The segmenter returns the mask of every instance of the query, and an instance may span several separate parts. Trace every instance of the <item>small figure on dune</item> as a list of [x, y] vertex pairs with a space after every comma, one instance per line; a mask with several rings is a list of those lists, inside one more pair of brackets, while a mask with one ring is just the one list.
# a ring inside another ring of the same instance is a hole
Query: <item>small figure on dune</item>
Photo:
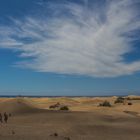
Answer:
[[8, 120], [8, 116], [6, 112], [4, 114], [4, 120], [6, 124]]
[[2, 118], [2, 114], [0, 112], [0, 122], [2, 123], [3, 122]]

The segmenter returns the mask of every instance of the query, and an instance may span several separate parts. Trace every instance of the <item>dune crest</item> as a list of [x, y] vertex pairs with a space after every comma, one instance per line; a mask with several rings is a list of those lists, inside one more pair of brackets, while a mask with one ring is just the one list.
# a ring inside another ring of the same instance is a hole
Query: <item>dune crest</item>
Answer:
[[21, 114], [22, 113], [31, 113], [41, 111], [41, 109], [39, 109], [34, 106], [23, 98], [10, 98], [12, 99], [8, 99], [5, 101], [0, 103], [0, 112], [5, 112], [14, 113], [18, 114], [17, 113]]

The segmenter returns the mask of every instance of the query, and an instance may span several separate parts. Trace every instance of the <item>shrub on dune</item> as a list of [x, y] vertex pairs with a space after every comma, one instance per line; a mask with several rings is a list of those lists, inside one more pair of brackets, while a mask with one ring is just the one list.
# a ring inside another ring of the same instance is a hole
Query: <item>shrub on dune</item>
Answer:
[[99, 104], [99, 106], [107, 107], [111, 107], [111, 106], [110, 102], [106, 101], [104, 101], [104, 102]]
[[68, 111], [69, 110], [68, 106], [63, 106], [59, 108], [61, 109], [59, 110], [67, 110]]
[[129, 101], [128, 105], [132, 105], [131, 101], [130, 103]]
[[49, 106], [50, 109], [55, 109], [60, 107], [60, 103], [59, 102], [53, 105]]
[[117, 103], [124, 103], [124, 98], [122, 97], [118, 97], [115, 101], [114, 103], [116, 104]]

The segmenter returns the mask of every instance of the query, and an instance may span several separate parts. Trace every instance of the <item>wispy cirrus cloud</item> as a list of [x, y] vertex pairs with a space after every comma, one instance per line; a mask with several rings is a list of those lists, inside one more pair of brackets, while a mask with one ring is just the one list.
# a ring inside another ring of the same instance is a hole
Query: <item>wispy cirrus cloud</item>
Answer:
[[133, 49], [132, 42], [139, 39], [139, 35], [134, 32], [140, 29], [140, 18], [139, 11], [135, 9], [135, 5], [139, 4], [138, 0], [128, 0], [106, 1], [106, 6], [103, 6], [96, 8], [92, 6], [88, 7], [87, 1], [85, 0], [87, 6], [79, 4], [72, 3], [68, 3], [56, 5], [49, 6], [49, 10], [52, 10], [53, 12], [51, 16], [44, 18], [34, 17], [29, 16], [21, 20], [13, 19], [14, 23], [9, 27], [4, 26], [0, 26], [0, 46], [4, 48], [19, 50], [20, 52], [19, 57], [32, 58], [32, 59], [17, 63], [18, 66], [26, 68], [30, 68], [37, 71], [44, 72], [50, 72], [64, 74], [68, 74], [83, 75], [97, 77], [112, 77], [132, 74], [136, 72], [140, 71], [140, 61], [137, 61], [130, 63], [125, 62], [123, 55], [130, 53]]

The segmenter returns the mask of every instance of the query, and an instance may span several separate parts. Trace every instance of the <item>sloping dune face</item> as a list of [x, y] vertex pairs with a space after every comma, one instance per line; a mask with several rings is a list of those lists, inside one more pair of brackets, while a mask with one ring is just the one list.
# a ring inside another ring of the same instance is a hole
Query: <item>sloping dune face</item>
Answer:
[[49, 109], [49, 106], [53, 105], [57, 103], [60, 103], [62, 105], [66, 105], [70, 107], [72, 106], [76, 106], [80, 104], [81, 103], [77, 100], [74, 99], [76, 98], [64, 97], [48, 98], [44, 97], [46, 98], [33, 98], [27, 99], [29, 102], [34, 103], [35, 106], [39, 108]]
[[41, 111], [41, 109], [39, 109], [33, 106], [32, 104], [25, 100], [21, 98], [12, 98], [8, 99], [0, 103], [0, 112], [2, 113], [4, 112], [17, 114], [18, 113], [31, 113]]
[[[72, 111], [76, 111], [93, 112], [97, 111], [106, 114], [124, 114], [124, 112], [134, 112], [138, 114], [140, 117], [140, 96], [128, 96], [124, 97], [126, 100], [125, 104], [123, 103], [117, 103], [116, 105], [115, 101], [119, 98], [115, 96], [111, 97], [59, 97], [49, 98], [45, 97], [41, 98], [25, 98], [26, 100], [38, 108], [43, 109], [50, 109], [49, 107], [52, 105], [59, 103], [59, 104], [68, 106], [71, 112]], [[111, 105], [111, 107], [103, 107], [99, 106], [99, 104], [105, 102], [103, 101], [108, 101]], [[133, 105], [128, 105], [128, 103], [130, 103]], [[128, 98], [130, 99], [127, 99]]]
[[[0, 101], [0, 111], [1, 113], [5, 112], [13, 114], [8, 120], [8, 124], [0, 123], [0, 140], [95, 140], [101, 140], [105, 139], [110, 140], [140, 140], [140, 135], [139, 131], [140, 129], [140, 118], [135, 112], [139, 112], [139, 106], [140, 102], [139, 99], [129, 100], [132, 104], [131, 106], [122, 104], [113, 104], [113, 101], [117, 98], [115, 97], [89, 98], [85, 97], [79, 98], [68, 98], [64, 97], [58, 98], [22, 98], [8, 98]], [[68, 105], [70, 111], [51, 110], [49, 111], [46, 109], [48, 105], [58, 103]], [[101, 102], [105, 100], [110, 101], [112, 105], [111, 107], [102, 107], [96, 105]], [[136, 111], [133, 110], [136, 108]]]
[[[17, 98], [13, 99], [7, 99], [0, 103], [0, 111], [6, 111], [13, 114], [8, 120], [8, 124], [0, 123], [0, 140], [105, 140], [140, 140], [140, 132], [139, 134], [140, 127], [139, 122], [140, 124], [140, 117], [129, 113], [124, 113], [118, 109], [117, 112], [114, 106], [109, 108], [107, 107], [102, 107], [90, 108], [94, 111], [74, 111], [73, 110], [69, 111], [48, 111], [48, 110], [41, 112], [41, 110], [36, 107], [39, 103], [45, 103], [50, 99], [46, 99], [40, 98], [41, 99], [29, 98]], [[77, 106], [79, 103], [79, 110], [85, 106], [85, 110], [92, 106], [91, 102], [92, 101], [88, 102], [89, 98], [82, 98], [80, 103], [80, 98], [76, 99], [70, 100], [66, 98], [53, 99], [51, 98], [49, 103], [54, 103], [58, 101], [64, 103], [67, 101], [74, 103], [76, 103], [72, 101], [74, 100], [78, 101]], [[119, 106], [127, 106], [133, 109], [133, 106], [123, 105], [116, 105]], [[95, 101], [100, 101], [100, 98], [95, 98]], [[93, 100], [94, 104], [94, 98], [89, 100]], [[57, 136], [53, 135], [57, 133]], [[105, 98], [102, 99], [105, 100]], [[88, 104], [90, 105], [85, 105]]]

